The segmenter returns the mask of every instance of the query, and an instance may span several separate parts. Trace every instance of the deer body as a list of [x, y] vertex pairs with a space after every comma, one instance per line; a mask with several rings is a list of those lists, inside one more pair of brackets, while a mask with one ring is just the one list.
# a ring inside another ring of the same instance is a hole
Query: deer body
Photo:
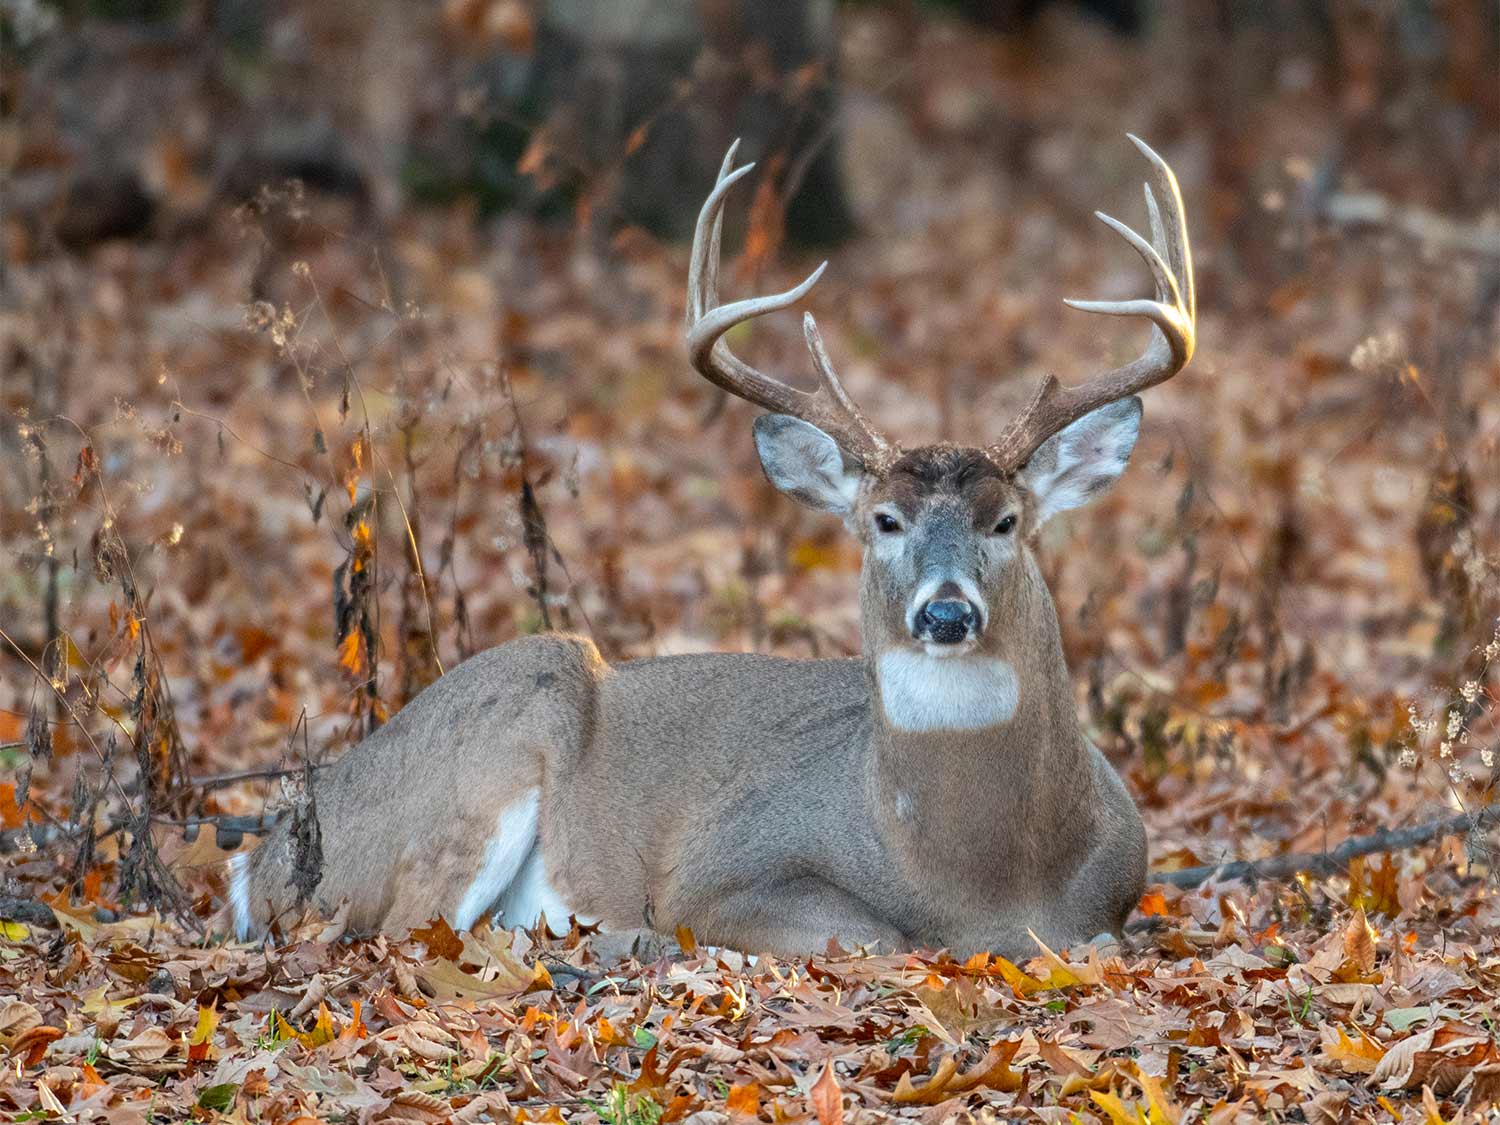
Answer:
[[[609, 666], [586, 638], [554, 635], [521, 639], [470, 659], [437, 682], [314, 781], [325, 863], [314, 898], [327, 910], [347, 899], [354, 928], [399, 931], [442, 913], [459, 929], [495, 913], [508, 926], [577, 915], [628, 941], [689, 927], [699, 940], [756, 952], [804, 954], [843, 944], [1027, 953], [1034, 935], [1061, 946], [1119, 929], [1143, 889], [1147, 851], [1142, 821], [1118, 775], [1080, 730], [1053, 603], [1032, 551], [1038, 529], [1054, 513], [1081, 505], [1122, 473], [1138, 434], [1141, 406], [1133, 391], [1171, 375], [1191, 357], [1194, 301], [1180, 199], [1167, 167], [1146, 148], [1170, 205], [1165, 226], [1148, 188], [1154, 246], [1125, 231], [1156, 274], [1158, 300], [1081, 307], [1152, 318], [1153, 343], [1136, 363], [1075, 389], [1048, 382], [998, 445], [984, 450], [939, 444], [905, 452], [876, 433], [841, 390], [809, 317], [807, 338], [823, 384], [810, 396], [753, 371], [726, 350], [720, 337], [732, 324], [798, 299], [805, 290], [719, 307], [716, 294], [719, 206], [738, 173], [725, 170], [700, 222], [689, 286], [689, 352], [705, 376], [776, 412], [756, 419], [755, 439], [768, 479], [801, 504], [839, 515], [862, 544], [862, 658], [803, 662], [750, 654], [680, 655]], [[234, 928], [247, 937], [292, 908], [293, 843], [285, 826], [230, 869]]]
[[[585, 638], [538, 636], [480, 654], [448, 674], [316, 781], [317, 807], [324, 834], [324, 876], [315, 897], [325, 910], [348, 898], [353, 928], [399, 932], [440, 913], [463, 925], [501, 904], [503, 921], [531, 923], [539, 913], [562, 925], [570, 912], [622, 933], [689, 926], [701, 940], [759, 952], [819, 952], [833, 936], [848, 944], [1017, 952], [1030, 947], [1026, 929], [1060, 945], [1117, 928], [1139, 895], [1145, 866], [1145, 835], [1133, 805], [1110, 767], [1078, 731], [1070, 692], [1025, 694], [1008, 723], [962, 731], [894, 730], [881, 708], [875, 670], [868, 660], [800, 661], [744, 654], [668, 657], [608, 666]], [[242, 936], [263, 928], [270, 913], [291, 910], [290, 841], [278, 834], [248, 858]], [[486, 849], [509, 831], [517, 837], [510, 874], [476, 908], [460, 909], [482, 878]], [[545, 876], [526, 902], [502, 903], [536, 848]], [[416, 818], [413, 809], [443, 810], [439, 818]]]

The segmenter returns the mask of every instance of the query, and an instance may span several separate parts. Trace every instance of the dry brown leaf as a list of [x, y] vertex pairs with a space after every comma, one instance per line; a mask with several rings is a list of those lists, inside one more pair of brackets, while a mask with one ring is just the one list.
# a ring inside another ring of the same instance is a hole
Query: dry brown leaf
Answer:
[[395, 1125], [399, 1122], [427, 1125], [449, 1121], [454, 1115], [448, 1101], [433, 1094], [407, 1089], [397, 1094], [382, 1108], [376, 1110], [371, 1118], [373, 1122]]
[[1344, 932], [1344, 951], [1347, 958], [1364, 973], [1369, 973], [1374, 969], [1376, 962], [1376, 933], [1368, 921], [1363, 906], [1358, 906], [1354, 912]]
[[0, 1046], [8, 1049], [26, 1032], [42, 1023], [42, 1015], [32, 1004], [13, 998], [0, 1007]]
[[844, 1115], [842, 1094], [833, 1068], [833, 1064], [830, 1059], [825, 1065], [820, 1078], [809, 1088], [810, 1102], [819, 1125], [842, 1125]]
[[1354, 1039], [1344, 1032], [1343, 1027], [1326, 1025], [1319, 1030], [1323, 1041], [1323, 1055], [1339, 1063], [1343, 1070], [1351, 1073], [1370, 1074], [1375, 1071], [1386, 1053], [1386, 1048], [1356, 1025]]
[[1431, 1066], [1434, 1056], [1430, 1053], [1437, 1028], [1431, 1025], [1424, 1030], [1400, 1040], [1389, 1048], [1371, 1073], [1369, 1084], [1390, 1090], [1407, 1088], [1419, 1084]]
[[109, 1044], [104, 1051], [107, 1057], [118, 1061], [153, 1062], [161, 1060], [174, 1050], [176, 1044], [161, 1027], [151, 1026], [145, 1028], [130, 1039]]
[[935, 1073], [920, 1087], [914, 1086], [909, 1074], [902, 1074], [892, 1095], [892, 1102], [902, 1105], [933, 1105], [944, 1099], [950, 1082], [957, 1073], [959, 1064], [956, 1056], [949, 1054], [941, 1060]]
[[491, 999], [519, 994], [531, 988], [537, 981], [536, 972], [505, 954], [505, 961], [495, 961], [475, 974], [468, 973], [452, 961], [443, 957], [418, 966], [415, 972], [416, 977], [431, 990], [436, 999], [444, 1001], [459, 999]]

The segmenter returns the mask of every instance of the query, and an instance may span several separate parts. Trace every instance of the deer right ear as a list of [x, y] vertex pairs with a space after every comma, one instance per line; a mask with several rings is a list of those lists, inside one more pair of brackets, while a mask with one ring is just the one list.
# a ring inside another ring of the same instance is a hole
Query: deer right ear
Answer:
[[836, 514], [846, 514], [852, 509], [862, 474], [859, 467], [846, 459], [836, 442], [817, 426], [788, 415], [768, 414], [756, 418], [753, 427], [754, 438], [764, 473], [775, 487], [807, 507]]

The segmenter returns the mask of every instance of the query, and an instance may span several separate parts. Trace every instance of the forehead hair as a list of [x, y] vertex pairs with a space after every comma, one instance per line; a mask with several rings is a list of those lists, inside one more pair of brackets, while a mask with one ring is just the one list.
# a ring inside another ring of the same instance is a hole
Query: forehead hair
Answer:
[[910, 491], [927, 494], [936, 492], [969, 493], [986, 481], [1007, 482], [1010, 477], [980, 449], [943, 443], [907, 451], [890, 469], [886, 478], [887, 484], [900, 491]]

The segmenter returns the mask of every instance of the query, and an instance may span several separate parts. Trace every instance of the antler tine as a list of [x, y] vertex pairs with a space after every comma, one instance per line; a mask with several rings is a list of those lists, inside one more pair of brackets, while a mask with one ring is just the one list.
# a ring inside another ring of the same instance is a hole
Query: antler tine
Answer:
[[1135, 360], [1074, 387], [1063, 387], [1051, 375], [1045, 379], [1030, 402], [988, 454], [1007, 471], [1018, 470], [1047, 439], [1087, 413], [1167, 380], [1188, 364], [1196, 343], [1196, 297], [1185, 213], [1177, 181], [1166, 162], [1138, 137], [1127, 135], [1152, 165], [1162, 205], [1148, 182], [1143, 189], [1153, 238], [1150, 242], [1125, 225], [1100, 211], [1096, 216], [1113, 229], [1137, 252], [1152, 273], [1156, 298], [1109, 301], [1065, 300], [1066, 305], [1089, 313], [1146, 318], [1153, 326], [1145, 351]]
[[795, 304], [817, 283], [828, 263], [822, 263], [801, 283], [785, 292], [718, 305], [717, 285], [724, 200], [730, 188], [751, 170], [753, 164], [731, 170], [738, 141], [727, 152], [716, 183], [699, 214], [690, 262], [686, 308], [686, 343], [692, 365], [714, 384], [736, 396], [773, 411], [798, 417], [825, 430], [845, 451], [869, 469], [880, 471], [895, 457], [896, 446], [872, 427], [841, 386], [810, 315], [803, 322], [808, 344], [819, 378], [819, 390], [811, 393], [798, 390], [756, 370], [736, 357], [722, 339], [730, 327]]

